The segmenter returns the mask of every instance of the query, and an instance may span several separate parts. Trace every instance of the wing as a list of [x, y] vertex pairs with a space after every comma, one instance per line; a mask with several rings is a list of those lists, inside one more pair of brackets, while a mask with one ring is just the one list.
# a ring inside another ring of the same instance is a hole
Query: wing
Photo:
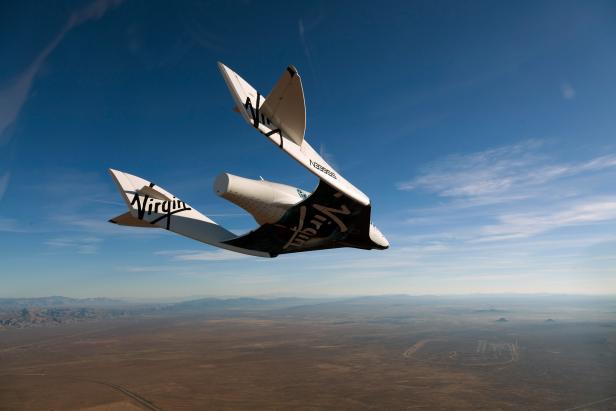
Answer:
[[365, 205], [346, 195], [321, 180], [314, 193], [305, 200], [289, 209], [281, 219], [275, 224], [265, 224], [247, 234], [225, 242], [231, 246], [268, 253], [272, 258], [280, 254], [344, 247], [350, 247], [366, 249], [376, 248], [374, 242], [370, 240], [370, 205]]
[[238, 238], [235, 234], [223, 228], [212, 220], [161, 187], [149, 181], [134, 175], [116, 170], [110, 169], [109, 171], [128, 208], [128, 212], [111, 219], [110, 222], [121, 225], [140, 227], [162, 228], [183, 236], [208, 244], [233, 251], [261, 257], [269, 257], [269, 254], [256, 251], [239, 248], [226, 243], [229, 239]]

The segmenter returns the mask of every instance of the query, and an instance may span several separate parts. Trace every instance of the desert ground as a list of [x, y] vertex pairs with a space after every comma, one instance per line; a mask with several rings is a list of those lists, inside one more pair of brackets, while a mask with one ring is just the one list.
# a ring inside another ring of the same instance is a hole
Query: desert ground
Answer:
[[6, 328], [0, 331], [0, 410], [240, 410], [257, 409], [290, 410], [372, 409], [393, 410], [415, 409], [500, 410], [616, 410], [616, 301], [612, 299], [592, 300], [572, 300], [545, 297], [530, 299], [501, 297], [479, 298], [430, 298], [391, 296], [325, 301], [289, 301], [273, 303], [194, 302], [114, 318], [28, 328]]

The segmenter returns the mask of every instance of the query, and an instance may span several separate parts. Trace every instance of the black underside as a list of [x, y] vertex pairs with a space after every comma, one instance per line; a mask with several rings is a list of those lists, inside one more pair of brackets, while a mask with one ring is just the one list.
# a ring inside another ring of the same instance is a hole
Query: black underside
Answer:
[[272, 257], [287, 253], [345, 247], [368, 249], [375, 248], [369, 237], [371, 207], [363, 205], [341, 193], [321, 180], [318, 187], [308, 198], [289, 209], [281, 219], [275, 224], [265, 224], [247, 234], [229, 241], [224, 242], [237, 247], [269, 253]]

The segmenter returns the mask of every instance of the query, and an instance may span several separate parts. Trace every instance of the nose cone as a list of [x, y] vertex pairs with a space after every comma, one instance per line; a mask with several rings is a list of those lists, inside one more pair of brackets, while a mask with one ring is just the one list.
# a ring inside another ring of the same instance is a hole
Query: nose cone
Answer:
[[370, 224], [369, 234], [370, 240], [374, 243], [375, 247], [381, 249], [385, 249], [389, 248], [389, 243], [388, 241], [378, 228], [372, 224]]

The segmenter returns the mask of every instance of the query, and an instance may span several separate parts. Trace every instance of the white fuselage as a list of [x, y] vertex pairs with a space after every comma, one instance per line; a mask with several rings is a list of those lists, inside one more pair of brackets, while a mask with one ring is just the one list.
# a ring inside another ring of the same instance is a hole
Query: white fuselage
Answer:
[[278, 222], [289, 208], [302, 201], [310, 195], [308, 192], [291, 186], [286, 185], [263, 180], [254, 180], [241, 177], [226, 173], [221, 173], [216, 179], [214, 183], [214, 190], [216, 194], [232, 202], [245, 210], [253, 216], [258, 224], [262, 225], [267, 223], [272, 224]]
[[[279, 221], [290, 208], [307, 198], [311, 194], [295, 187], [263, 180], [254, 180], [225, 173], [221, 173], [214, 182], [214, 189], [215, 193], [242, 208], [252, 215], [258, 224], [262, 225], [267, 223], [273, 224]], [[380, 248], [389, 248], [389, 243], [377, 227], [370, 223], [369, 232], [369, 238]]]

